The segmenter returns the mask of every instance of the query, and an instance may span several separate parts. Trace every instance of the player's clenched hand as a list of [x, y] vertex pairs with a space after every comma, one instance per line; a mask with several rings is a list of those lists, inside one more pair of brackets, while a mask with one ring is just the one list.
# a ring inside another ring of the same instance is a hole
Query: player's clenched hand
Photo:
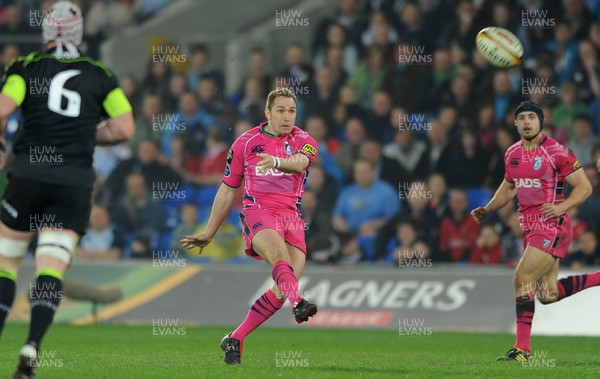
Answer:
[[472, 216], [475, 222], [479, 224], [488, 214], [489, 213], [487, 209], [484, 207], [477, 207], [479, 208], [475, 208], [471, 213], [471, 217]]
[[255, 154], [262, 159], [256, 165], [262, 173], [265, 173], [275, 166], [275, 159], [272, 155], [268, 154], [260, 153]]
[[190, 249], [195, 247], [199, 247], [199, 251], [198, 254], [201, 254], [204, 247], [208, 245], [213, 238], [204, 233], [194, 235], [190, 236], [186, 236], [186, 237], [180, 240], [180, 242], [185, 248]]
[[556, 205], [548, 203], [544, 203], [540, 208], [540, 213], [541, 211], [542, 215], [549, 219], [549, 218], [553, 218], [558, 217], [564, 213], [564, 212], [559, 205]]

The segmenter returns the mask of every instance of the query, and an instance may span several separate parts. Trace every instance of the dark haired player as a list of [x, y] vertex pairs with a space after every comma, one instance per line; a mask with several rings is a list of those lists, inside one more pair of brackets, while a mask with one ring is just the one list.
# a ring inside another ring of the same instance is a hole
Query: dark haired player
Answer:
[[[19, 365], [13, 378], [29, 378], [34, 376], [41, 341], [52, 322], [62, 296], [63, 276], [71, 261], [74, 249], [87, 224], [91, 207], [91, 194], [94, 177], [92, 158], [95, 144], [110, 145], [129, 140], [134, 132], [134, 123], [130, 105], [113, 74], [102, 64], [82, 55], [78, 49], [82, 39], [83, 21], [79, 7], [68, 1], [59, 1], [52, 5], [43, 23], [43, 36], [47, 51], [21, 57], [6, 67], [0, 92], [0, 119], [5, 118], [20, 107], [24, 118], [23, 124], [18, 130], [13, 146], [13, 158], [8, 168], [9, 182], [0, 205], [0, 326], [1, 330], [15, 298], [17, 273], [30, 241], [37, 231], [39, 236], [35, 257], [36, 270], [35, 281], [30, 287], [31, 318], [29, 335], [19, 353]], [[107, 119], [101, 128], [97, 126], [102, 119]]]
[[[527, 101], [520, 104], [515, 111], [515, 125], [521, 137], [520, 141], [511, 146], [505, 153], [505, 178], [488, 204], [484, 207], [478, 207], [472, 211], [472, 216], [478, 224], [487, 215], [505, 206], [516, 194], [519, 205], [520, 222], [524, 235], [525, 250], [517, 266], [514, 277], [514, 282], [516, 309], [516, 341], [513, 348], [497, 360], [515, 360], [523, 362], [527, 361], [531, 352], [530, 341], [531, 329], [535, 308], [535, 296], [543, 304], [553, 303], [588, 288], [600, 285], [600, 271], [592, 273], [567, 277], [556, 281], [560, 259], [564, 258], [572, 238], [571, 224], [567, 211], [582, 204], [593, 191], [590, 183], [576, 158], [571, 151], [543, 133], [543, 109], [536, 103]], [[565, 199], [566, 182], [573, 188], [570, 195]]]
[[207, 228], [200, 234], [180, 240], [185, 248], [199, 247], [201, 252], [203, 247], [208, 245], [227, 215], [242, 183], [244, 191], [243, 198], [243, 209], [240, 216], [244, 241], [246, 245], [246, 254], [257, 259], [263, 259], [272, 266], [273, 287], [265, 292], [252, 306], [246, 318], [240, 326], [221, 340], [221, 347], [225, 352], [225, 363], [240, 365], [244, 338], [281, 308], [287, 298], [292, 306], [297, 323], [305, 322], [317, 312], [317, 306], [303, 299], [298, 290], [298, 281], [304, 269], [306, 254], [304, 221], [300, 216], [301, 198], [308, 173], [308, 167], [317, 157], [317, 145], [314, 139], [295, 125], [297, 101], [293, 92], [285, 87], [270, 92], [267, 98], [265, 113], [267, 121], [243, 134], [234, 142], [229, 152], [222, 184], [215, 198]]

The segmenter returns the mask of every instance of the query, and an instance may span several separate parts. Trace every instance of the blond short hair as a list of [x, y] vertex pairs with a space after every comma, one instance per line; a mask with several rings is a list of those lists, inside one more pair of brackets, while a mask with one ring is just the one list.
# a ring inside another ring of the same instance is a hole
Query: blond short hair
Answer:
[[283, 97], [292, 98], [297, 106], [297, 99], [293, 91], [286, 87], [278, 87], [270, 92], [267, 97], [266, 104], [266, 108], [270, 111], [276, 98], [279, 97]]

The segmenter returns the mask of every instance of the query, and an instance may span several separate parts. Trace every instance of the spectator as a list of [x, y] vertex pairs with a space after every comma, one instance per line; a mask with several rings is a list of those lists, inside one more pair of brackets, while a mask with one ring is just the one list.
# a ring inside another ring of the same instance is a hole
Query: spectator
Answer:
[[[184, 203], [179, 210], [181, 222], [173, 231], [169, 249], [173, 251], [183, 252], [183, 249], [181, 245], [180, 240], [190, 235], [192, 235], [197, 231], [200, 226], [198, 222], [199, 218], [199, 211], [198, 206], [194, 203]], [[192, 249], [188, 251], [191, 256], [197, 256], [197, 248]]]
[[572, 81], [574, 82], [577, 89], [577, 98], [587, 104], [588, 104], [596, 98], [600, 98], [600, 63], [598, 59], [598, 51], [591, 42], [587, 40], [579, 41], [579, 60], [572, 76]]
[[[302, 204], [302, 217], [305, 221], [307, 250], [308, 254], [307, 258], [313, 261], [323, 263], [330, 263], [334, 262], [337, 256], [340, 246], [339, 240], [333, 232], [333, 227], [331, 221], [331, 208], [326, 199], [320, 197], [312, 190], [308, 190], [303, 193]], [[311, 167], [311, 178], [314, 173], [314, 167]]]
[[451, 151], [451, 146], [450, 146], [447, 132], [440, 124], [437, 120], [433, 120], [430, 124], [430, 127], [427, 136], [428, 141], [427, 152], [427, 159], [428, 163], [427, 172], [449, 172], [452, 168], [448, 166], [449, 159]]
[[343, 67], [343, 61], [344, 57], [342, 48], [338, 47], [329, 47], [327, 50], [324, 65], [331, 70], [333, 86], [334, 90], [339, 93], [341, 88], [347, 80], [348, 76], [348, 72]]
[[450, 193], [449, 202], [449, 214], [442, 219], [440, 227], [440, 233], [439, 246], [440, 252], [438, 259], [443, 261], [458, 262], [466, 262], [476, 246], [476, 240], [480, 230], [480, 226], [469, 216], [467, 193], [461, 189], [455, 189]]
[[163, 231], [164, 227], [164, 222], [163, 211], [161, 205], [158, 201], [153, 201], [152, 197], [148, 191], [145, 177], [140, 173], [130, 173], [126, 179], [126, 191], [113, 205], [112, 214], [115, 225], [126, 233], [132, 233], [136, 235], [159, 233]]
[[578, 44], [574, 38], [573, 31], [567, 22], [558, 20], [554, 29], [554, 39], [546, 43], [545, 49], [552, 54], [554, 59], [554, 70], [556, 74], [556, 81], [559, 86], [570, 78], [574, 71], [578, 55]]
[[167, 92], [164, 96], [162, 102], [164, 111], [171, 114], [176, 112], [178, 109], [179, 99], [184, 92], [186, 92], [186, 76], [181, 73], [175, 73], [170, 77]]
[[[398, 58], [390, 69], [387, 70], [386, 75], [383, 81], [383, 90], [389, 93], [392, 98], [393, 103], [405, 109], [409, 112], [414, 112], [418, 110], [418, 96], [415, 96], [415, 91], [420, 88], [425, 81], [427, 76], [427, 72], [420, 60], [422, 59], [414, 46], [406, 42], [401, 42], [397, 45], [398, 53]], [[414, 90], [405, 90], [409, 88]]]
[[7, 65], [12, 61], [17, 58], [21, 55], [18, 45], [14, 44], [6, 44], [2, 49], [2, 53], [0, 56], [0, 67], [4, 73]]
[[348, 41], [356, 46], [360, 45], [361, 32], [365, 23], [362, 15], [358, 7], [358, 0], [339, 0], [339, 5], [334, 16], [325, 18], [318, 27], [314, 35], [313, 45], [313, 52], [317, 50], [320, 47], [326, 44], [327, 31], [330, 24], [335, 23], [344, 27], [347, 32], [347, 37]]
[[87, 45], [87, 53], [96, 60], [99, 56], [99, 49], [102, 41], [110, 37], [124, 27], [129, 24], [131, 15], [129, 7], [121, 1], [113, 0], [103, 0], [99, 1], [94, 1], [85, 15], [85, 38]]
[[264, 91], [261, 79], [254, 77], [249, 77], [244, 84], [243, 96], [238, 105], [237, 110], [241, 117], [248, 120], [253, 124], [258, 125], [264, 117], [264, 103], [265, 95], [263, 95]]
[[469, 263], [474, 264], [498, 264], [502, 262], [502, 247], [499, 233], [494, 228], [492, 225], [482, 225], [479, 235], [476, 240], [476, 245], [469, 258]]
[[564, 11], [563, 16], [574, 36], [578, 39], [582, 39], [586, 37], [591, 24], [594, 19], [588, 8], [584, 2], [584, 0], [569, 0], [563, 2]]
[[507, 117], [513, 117], [512, 112], [514, 108], [518, 105], [519, 99], [517, 96], [512, 93], [510, 78], [505, 70], [497, 70], [493, 76], [492, 95], [491, 99], [485, 101], [492, 103], [495, 111], [494, 118], [494, 123], [503, 123]]
[[[312, 116], [307, 119], [305, 123], [305, 129], [311, 137], [313, 137], [317, 143], [319, 148], [319, 154], [318, 158], [321, 161], [326, 172], [333, 177], [338, 184], [342, 185], [344, 180], [344, 174], [336, 165], [334, 153], [339, 148], [339, 143], [336, 139], [327, 137], [327, 131], [325, 121], [319, 116]], [[311, 176], [312, 174], [312, 168], [311, 170]]]
[[206, 150], [200, 160], [197, 175], [193, 175], [192, 182], [202, 186], [215, 186], [221, 183], [225, 167], [227, 157], [228, 147], [225, 141], [224, 136], [219, 128], [214, 128], [209, 131], [206, 140]]
[[407, 207], [404, 207], [379, 229], [374, 243], [375, 249], [375, 257], [378, 258], [384, 257], [386, 253], [390, 253], [390, 242], [393, 238], [400, 224], [409, 222], [415, 230], [416, 238], [421, 241], [432, 247], [437, 246], [439, 235], [439, 227], [440, 221], [435, 213], [435, 209], [427, 205], [432, 199], [432, 193], [428, 188], [424, 182], [418, 181], [419, 182], [403, 183], [399, 188], [399, 196], [401, 200], [406, 202]]
[[[37, 33], [38, 31], [28, 26], [25, 19], [24, 19], [22, 10], [19, 5], [13, 4], [9, 5], [5, 3], [6, 6], [4, 10], [4, 22], [0, 26], [0, 35], [16, 35]], [[33, 51], [38, 49], [39, 44], [33, 43], [19, 43], [18, 48], [22, 54], [28, 54]]]
[[[202, 257], [220, 261], [233, 258], [245, 256], [243, 252], [245, 248], [243, 242], [242, 237], [239, 231], [239, 225], [234, 225], [228, 217], [221, 225], [209, 245], [203, 248]], [[196, 234], [206, 229], [207, 222], [205, 222], [192, 234]], [[197, 257], [192, 251], [188, 251], [188, 254], [193, 257]]]
[[581, 101], [577, 99], [576, 93], [577, 89], [574, 83], [570, 81], [566, 81], [561, 87], [560, 92], [560, 101], [553, 109], [553, 121], [555, 125], [565, 131], [569, 140], [575, 137], [572, 122], [573, 124], [573, 118], [577, 115], [586, 114], [587, 110], [585, 104]]
[[[385, 254], [384, 262], [398, 264], [401, 262], [403, 266], [410, 267], [415, 266], [412, 262], [424, 261], [430, 257], [430, 250], [424, 242], [419, 240], [415, 227], [410, 221], [403, 221], [398, 224], [394, 238], [389, 241]], [[423, 249], [423, 245], [428, 248]]]
[[222, 74], [216, 69], [215, 69], [210, 60], [210, 51], [207, 45], [203, 43], [193, 43], [189, 45], [191, 67], [187, 74], [187, 84], [190, 91], [196, 91], [202, 78], [209, 77], [214, 78], [216, 88], [223, 89], [224, 82]]
[[267, 58], [264, 49], [256, 46], [255, 48], [251, 49], [248, 55], [248, 74], [242, 82], [242, 86], [240, 89], [241, 97], [244, 98], [249, 96], [246, 85], [249, 79], [254, 79], [258, 81], [257, 85], [262, 91], [260, 98], [266, 98], [270, 90], [272, 79], [271, 75], [267, 69]]
[[200, 80], [196, 91], [199, 99], [199, 104], [201, 108], [213, 118], [218, 118], [224, 110], [225, 104], [219, 94], [216, 79], [212, 76], [204, 76]]
[[287, 87], [291, 87], [294, 92], [300, 91], [303, 87], [310, 86], [313, 82], [314, 71], [312, 66], [306, 62], [305, 54], [303, 45], [297, 42], [293, 42], [287, 45], [285, 56], [285, 61], [286, 65], [283, 71], [278, 76], [279, 78], [283, 78], [283, 83], [284, 85], [276, 83], [276, 87], [286, 86]]
[[326, 66], [318, 68], [315, 75], [315, 91], [311, 92], [311, 96], [306, 101], [305, 115], [310, 116], [317, 115], [329, 119], [334, 107], [338, 100], [338, 94], [334, 86], [332, 73], [330, 68]]
[[205, 148], [205, 142], [206, 134], [210, 127], [214, 125], [215, 119], [207, 112], [199, 107], [198, 97], [194, 93], [186, 92], [181, 95], [179, 102], [179, 109], [175, 115], [168, 117], [169, 122], [164, 125], [164, 130], [162, 138], [162, 146], [165, 156], [171, 157], [171, 140], [174, 134], [183, 133], [192, 142], [192, 148], [197, 154], [201, 154]]
[[[594, 165], [592, 166], [584, 166], [585, 173], [592, 185], [592, 194], [579, 208], [579, 216], [589, 227], [589, 229], [595, 231], [597, 234], [600, 229], [600, 225], [598, 217], [600, 213], [600, 180], [599, 175]], [[600, 157], [600, 145], [597, 144], [594, 148], [594, 161], [597, 161]]]
[[433, 212], [437, 220], [438, 225], [447, 212], [448, 204], [447, 184], [444, 176], [435, 172], [429, 176], [427, 180], [427, 187], [431, 196], [428, 203], [428, 209]]
[[162, 99], [167, 95], [169, 86], [170, 78], [172, 74], [172, 70], [168, 64], [164, 62], [150, 62], [148, 69], [141, 83], [140, 89], [141, 95], [153, 94], [157, 95]]
[[519, 214], [514, 209], [514, 205], [511, 205], [512, 209], [505, 218], [508, 229], [507, 233], [505, 233], [502, 239], [502, 251], [503, 261], [507, 263], [508, 267], [514, 267], [524, 252], [523, 231], [519, 219]]
[[380, 143], [386, 143], [391, 141], [392, 132], [398, 125], [398, 120], [392, 121], [392, 127], [390, 127], [390, 123], [392, 106], [391, 99], [388, 93], [380, 90], [374, 93], [371, 103], [371, 107], [367, 112], [366, 122], [367, 128], [367, 135], [371, 138], [376, 140]]
[[490, 151], [495, 147], [495, 137], [498, 124], [494, 122], [494, 109], [492, 104], [488, 103], [479, 107], [477, 118], [477, 128], [476, 130], [477, 136], [483, 149]]
[[326, 213], [331, 214], [337, 198], [338, 198], [338, 192], [336, 184], [333, 177], [326, 172], [321, 164], [312, 164], [307, 181], [307, 188], [317, 196], [319, 204], [320, 204], [318, 212], [322, 211]]
[[591, 231], [586, 231], [580, 235], [578, 241], [579, 249], [575, 252], [568, 255], [566, 259], [562, 262], [564, 265], [574, 270], [581, 270], [587, 266], [596, 266], [600, 264], [600, 257], [597, 246], [598, 244], [596, 235]]
[[593, 148], [598, 142], [597, 138], [591, 134], [592, 126], [592, 120], [585, 114], [581, 114], [574, 117], [572, 122], [573, 138], [569, 139], [567, 147], [570, 148], [578, 159], [582, 166], [586, 166], [595, 164], [592, 154]]
[[75, 250], [75, 256], [78, 259], [113, 260], [118, 260], [121, 256], [124, 245], [123, 237], [121, 234], [111, 222], [109, 211], [104, 205], [95, 204], [91, 209], [89, 225], [84, 234], [80, 240], [79, 245]]
[[233, 138], [234, 140], [238, 138], [240, 136], [254, 127], [255, 125], [250, 122], [250, 121], [241, 119], [243, 120], [238, 120], [235, 124], [233, 128]]
[[470, 49], [477, 33], [481, 28], [477, 22], [475, 5], [469, 0], [458, 0], [454, 9], [454, 21], [448, 24], [443, 28], [438, 45], [450, 46], [456, 44], [466, 50]]
[[137, 151], [141, 141], [145, 139], [151, 139], [157, 141], [160, 139], [160, 130], [156, 130], [159, 125], [165, 125], [162, 123], [169, 119], [167, 115], [161, 113], [162, 107], [161, 98], [155, 94], [148, 94], [144, 96], [142, 104], [141, 113], [135, 118], [136, 124], [135, 133], [133, 137], [129, 142], [129, 145], [132, 151]]
[[167, 158], [167, 162], [170, 168], [177, 172], [185, 182], [189, 183], [193, 181], [193, 177], [200, 171], [200, 156], [194, 154], [192, 142], [183, 134], [175, 134], [171, 140], [171, 155]]
[[360, 145], [365, 138], [366, 135], [363, 122], [357, 118], [350, 118], [346, 123], [344, 137], [345, 135], [345, 141], [337, 151], [335, 155], [336, 163], [347, 179], [351, 177], [355, 160], [357, 159]]
[[384, 53], [381, 48], [374, 46], [369, 49], [367, 57], [364, 62], [359, 65], [355, 71], [351, 73], [346, 83], [353, 88], [356, 92], [359, 100], [359, 104], [364, 107], [368, 107], [372, 100], [373, 94], [383, 86], [383, 80], [386, 74], [386, 69], [384, 65]]
[[482, 186], [486, 175], [489, 159], [488, 155], [480, 146], [476, 135], [473, 129], [465, 128], [461, 129], [459, 145], [454, 146], [449, 158], [449, 166], [452, 170], [447, 173], [446, 179], [450, 187], [460, 187], [469, 188]]
[[423, 179], [427, 177], [429, 173], [427, 169], [428, 165], [427, 146], [425, 142], [414, 138], [412, 130], [403, 129], [394, 133], [394, 141], [383, 147], [383, 155], [389, 158], [396, 160], [400, 165], [401, 169], [399, 175], [403, 181], [409, 183], [419, 179]]
[[401, 9], [397, 12], [398, 16], [394, 21], [396, 22], [396, 28], [398, 31], [400, 41], [405, 41], [413, 46], [417, 46], [423, 49], [423, 54], [431, 54], [434, 43], [434, 33], [424, 28], [423, 16], [419, 7], [419, 5], [413, 2], [405, 2]]
[[340, 259], [342, 263], [353, 263], [360, 259], [359, 242], [356, 238], [367, 237], [373, 238], [381, 226], [400, 209], [400, 205], [396, 190], [388, 184], [374, 178], [372, 165], [367, 161], [358, 159], [354, 164], [354, 179], [356, 184], [351, 185], [343, 189], [337, 200], [333, 213], [333, 225], [337, 233], [341, 234], [342, 246]]
[[[115, 201], [119, 196], [125, 192], [126, 186], [126, 180], [129, 175], [133, 173], [140, 173], [145, 179], [144, 183], [151, 189], [157, 183], [181, 183], [181, 177], [171, 168], [160, 161], [161, 155], [160, 149], [157, 143], [153, 140], [146, 139], [141, 141], [135, 156], [119, 163], [111, 173], [105, 183], [105, 190], [108, 191], [108, 196]], [[138, 185], [138, 182], [133, 183]]]
[[377, 140], [370, 139], [372, 140], [366, 140], [361, 143], [359, 151], [359, 158], [367, 161], [373, 166], [373, 173], [376, 179], [388, 183], [391, 187], [396, 188], [403, 179], [401, 176], [401, 168], [397, 161], [382, 155], [381, 146]]
[[457, 69], [452, 63], [449, 49], [439, 48], [433, 52], [432, 61], [432, 70], [428, 72], [423, 81], [416, 87], [417, 93], [415, 94], [419, 99], [418, 111], [426, 113], [433, 112], [439, 108], [442, 102], [443, 93], [448, 91], [452, 79], [457, 73]]
[[505, 154], [509, 147], [515, 143], [516, 139], [509, 129], [504, 127], [501, 127], [495, 130], [494, 146], [490, 150], [492, 151], [487, 168], [484, 181], [482, 186], [489, 188], [498, 188], [501, 183], [504, 179], [505, 170], [504, 159]]
[[314, 55], [313, 64], [314, 67], [319, 68], [324, 65], [327, 60], [326, 57], [330, 48], [337, 48], [341, 49], [342, 55], [342, 67], [347, 72], [353, 72], [357, 66], [359, 57], [357, 48], [353, 44], [349, 42], [346, 35], [346, 31], [342, 25], [334, 23], [330, 23], [327, 29], [325, 44], [318, 47]]
[[471, 96], [471, 88], [468, 79], [462, 76], [457, 76], [452, 79], [450, 86], [450, 90], [443, 98], [444, 102], [451, 105], [456, 108], [459, 120], [459, 123], [463, 123], [474, 118], [475, 114], [474, 113], [475, 109], [473, 106], [473, 100]]
[[139, 110], [142, 105], [138, 81], [132, 73], [126, 73], [119, 76], [119, 81], [120, 85], [124, 92], [127, 98], [131, 104], [134, 111], [135, 116], [137, 117]]

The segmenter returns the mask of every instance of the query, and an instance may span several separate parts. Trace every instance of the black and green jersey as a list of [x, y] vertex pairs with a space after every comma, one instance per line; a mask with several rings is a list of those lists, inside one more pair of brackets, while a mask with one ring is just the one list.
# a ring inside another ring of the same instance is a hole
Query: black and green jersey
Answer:
[[8, 175], [41, 182], [91, 188], [94, 180], [92, 164], [97, 124], [104, 118], [112, 118], [131, 111], [131, 106], [124, 93], [118, 86], [117, 80], [110, 70], [100, 63], [84, 56], [69, 59], [59, 58], [52, 54], [53, 49], [43, 54], [33, 53], [24, 57], [20, 57], [7, 67], [3, 75], [1, 93], [12, 98], [21, 108], [23, 116], [23, 123], [18, 129], [13, 145], [13, 156], [8, 169]]

